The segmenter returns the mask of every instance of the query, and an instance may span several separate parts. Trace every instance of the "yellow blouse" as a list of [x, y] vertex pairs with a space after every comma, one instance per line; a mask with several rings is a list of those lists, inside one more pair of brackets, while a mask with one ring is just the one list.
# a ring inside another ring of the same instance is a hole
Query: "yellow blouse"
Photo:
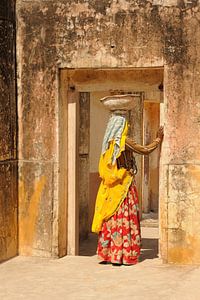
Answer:
[[[111, 164], [111, 159], [114, 149], [115, 141], [113, 140], [109, 143], [109, 147], [105, 153], [101, 155], [99, 165], [99, 173], [102, 180], [98, 192], [96, 200], [95, 212], [93, 220], [92, 228], [92, 232], [98, 233], [101, 229], [103, 221], [108, 219], [115, 213], [122, 202], [126, 196], [131, 183], [134, 177], [124, 168], [117, 169], [117, 161], [113, 164]], [[121, 155], [121, 152], [125, 150], [125, 141], [127, 136], [128, 128], [127, 122], [126, 124], [121, 138], [120, 145], [120, 151], [117, 158]]]

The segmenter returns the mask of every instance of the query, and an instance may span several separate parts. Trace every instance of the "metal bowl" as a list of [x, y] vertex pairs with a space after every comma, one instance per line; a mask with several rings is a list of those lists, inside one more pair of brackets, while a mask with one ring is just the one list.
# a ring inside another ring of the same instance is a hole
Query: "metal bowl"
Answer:
[[130, 110], [134, 108], [134, 101], [135, 95], [127, 94], [125, 95], [117, 95], [107, 96], [101, 99], [100, 100], [103, 105], [108, 109], [111, 111], [118, 110]]

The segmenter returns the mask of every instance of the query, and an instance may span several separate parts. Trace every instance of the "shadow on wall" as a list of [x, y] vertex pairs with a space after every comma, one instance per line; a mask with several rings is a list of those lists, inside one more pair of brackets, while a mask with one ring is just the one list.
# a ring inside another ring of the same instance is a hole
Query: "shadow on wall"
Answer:
[[[153, 259], [158, 257], [158, 239], [156, 238], [142, 238], [142, 246], [140, 258], [140, 262], [141, 262], [147, 259]], [[79, 255], [82, 256], [91, 256], [96, 255], [97, 244], [97, 240], [98, 236], [95, 234], [93, 234], [91, 233], [88, 238], [88, 239], [81, 242], [80, 244]]]

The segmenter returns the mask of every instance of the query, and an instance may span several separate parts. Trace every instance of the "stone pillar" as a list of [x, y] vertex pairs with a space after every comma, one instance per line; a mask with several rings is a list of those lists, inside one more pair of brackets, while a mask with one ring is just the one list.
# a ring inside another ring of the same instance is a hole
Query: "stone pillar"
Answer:
[[8, 259], [16, 255], [18, 251], [17, 246], [18, 246], [17, 219], [17, 169], [17, 132], [16, 109], [16, 97], [15, 64], [15, 8], [14, 1], [10, 0], [3, 0], [0, 4], [0, 138], [0, 216], [0, 261]]
[[[148, 213], [151, 211], [158, 212], [159, 192], [158, 194], [159, 188], [159, 156], [160, 146], [148, 156], [144, 156], [144, 174], [143, 189], [144, 187], [143, 194], [143, 212]], [[160, 120], [160, 113], [159, 115], [160, 108], [160, 104], [158, 103], [149, 102], [145, 101], [144, 104], [144, 145], [150, 144], [155, 137], [159, 127]]]
[[80, 93], [79, 102], [79, 144], [78, 148], [79, 160], [78, 166], [79, 170], [79, 181], [77, 185], [78, 191], [79, 213], [79, 239], [87, 239], [90, 228], [89, 227], [89, 168], [89, 152], [90, 130], [90, 93], [84, 92]]
[[187, 65], [177, 64], [173, 66], [166, 67], [165, 72], [165, 107], [161, 117], [165, 120], [165, 134], [162, 152], [161, 176], [160, 187], [160, 210], [161, 240], [160, 244], [161, 256], [165, 262], [171, 263], [190, 264], [196, 264], [200, 263], [200, 253], [199, 249], [200, 245], [200, 211], [199, 207], [200, 191], [200, 125], [199, 118], [200, 114], [199, 97], [199, 72], [197, 71], [199, 67], [198, 59]]
[[[143, 94], [141, 93], [135, 93], [134, 103], [135, 101], [134, 107], [131, 111], [130, 116], [131, 137], [133, 137], [136, 142], [143, 145]], [[138, 169], [138, 171], [135, 178], [136, 180], [137, 189], [138, 193], [139, 201], [140, 212], [140, 216], [142, 215], [142, 211], [143, 193], [143, 164], [144, 158], [140, 154], [134, 153], [135, 158]]]

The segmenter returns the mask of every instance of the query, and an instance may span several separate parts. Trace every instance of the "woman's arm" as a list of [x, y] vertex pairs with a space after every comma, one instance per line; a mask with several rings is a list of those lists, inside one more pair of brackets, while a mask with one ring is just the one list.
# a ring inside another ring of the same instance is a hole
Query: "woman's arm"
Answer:
[[135, 140], [128, 138], [126, 138], [126, 148], [135, 152], [139, 154], [147, 155], [149, 154], [158, 147], [158, 146], [162, 141], [164, 133], [163, 132], [163, 127], [161, 126], [158, 131], [156, 139], [150, 144], [145, 146], [143, 146], [139, 144], [136, 143]]

